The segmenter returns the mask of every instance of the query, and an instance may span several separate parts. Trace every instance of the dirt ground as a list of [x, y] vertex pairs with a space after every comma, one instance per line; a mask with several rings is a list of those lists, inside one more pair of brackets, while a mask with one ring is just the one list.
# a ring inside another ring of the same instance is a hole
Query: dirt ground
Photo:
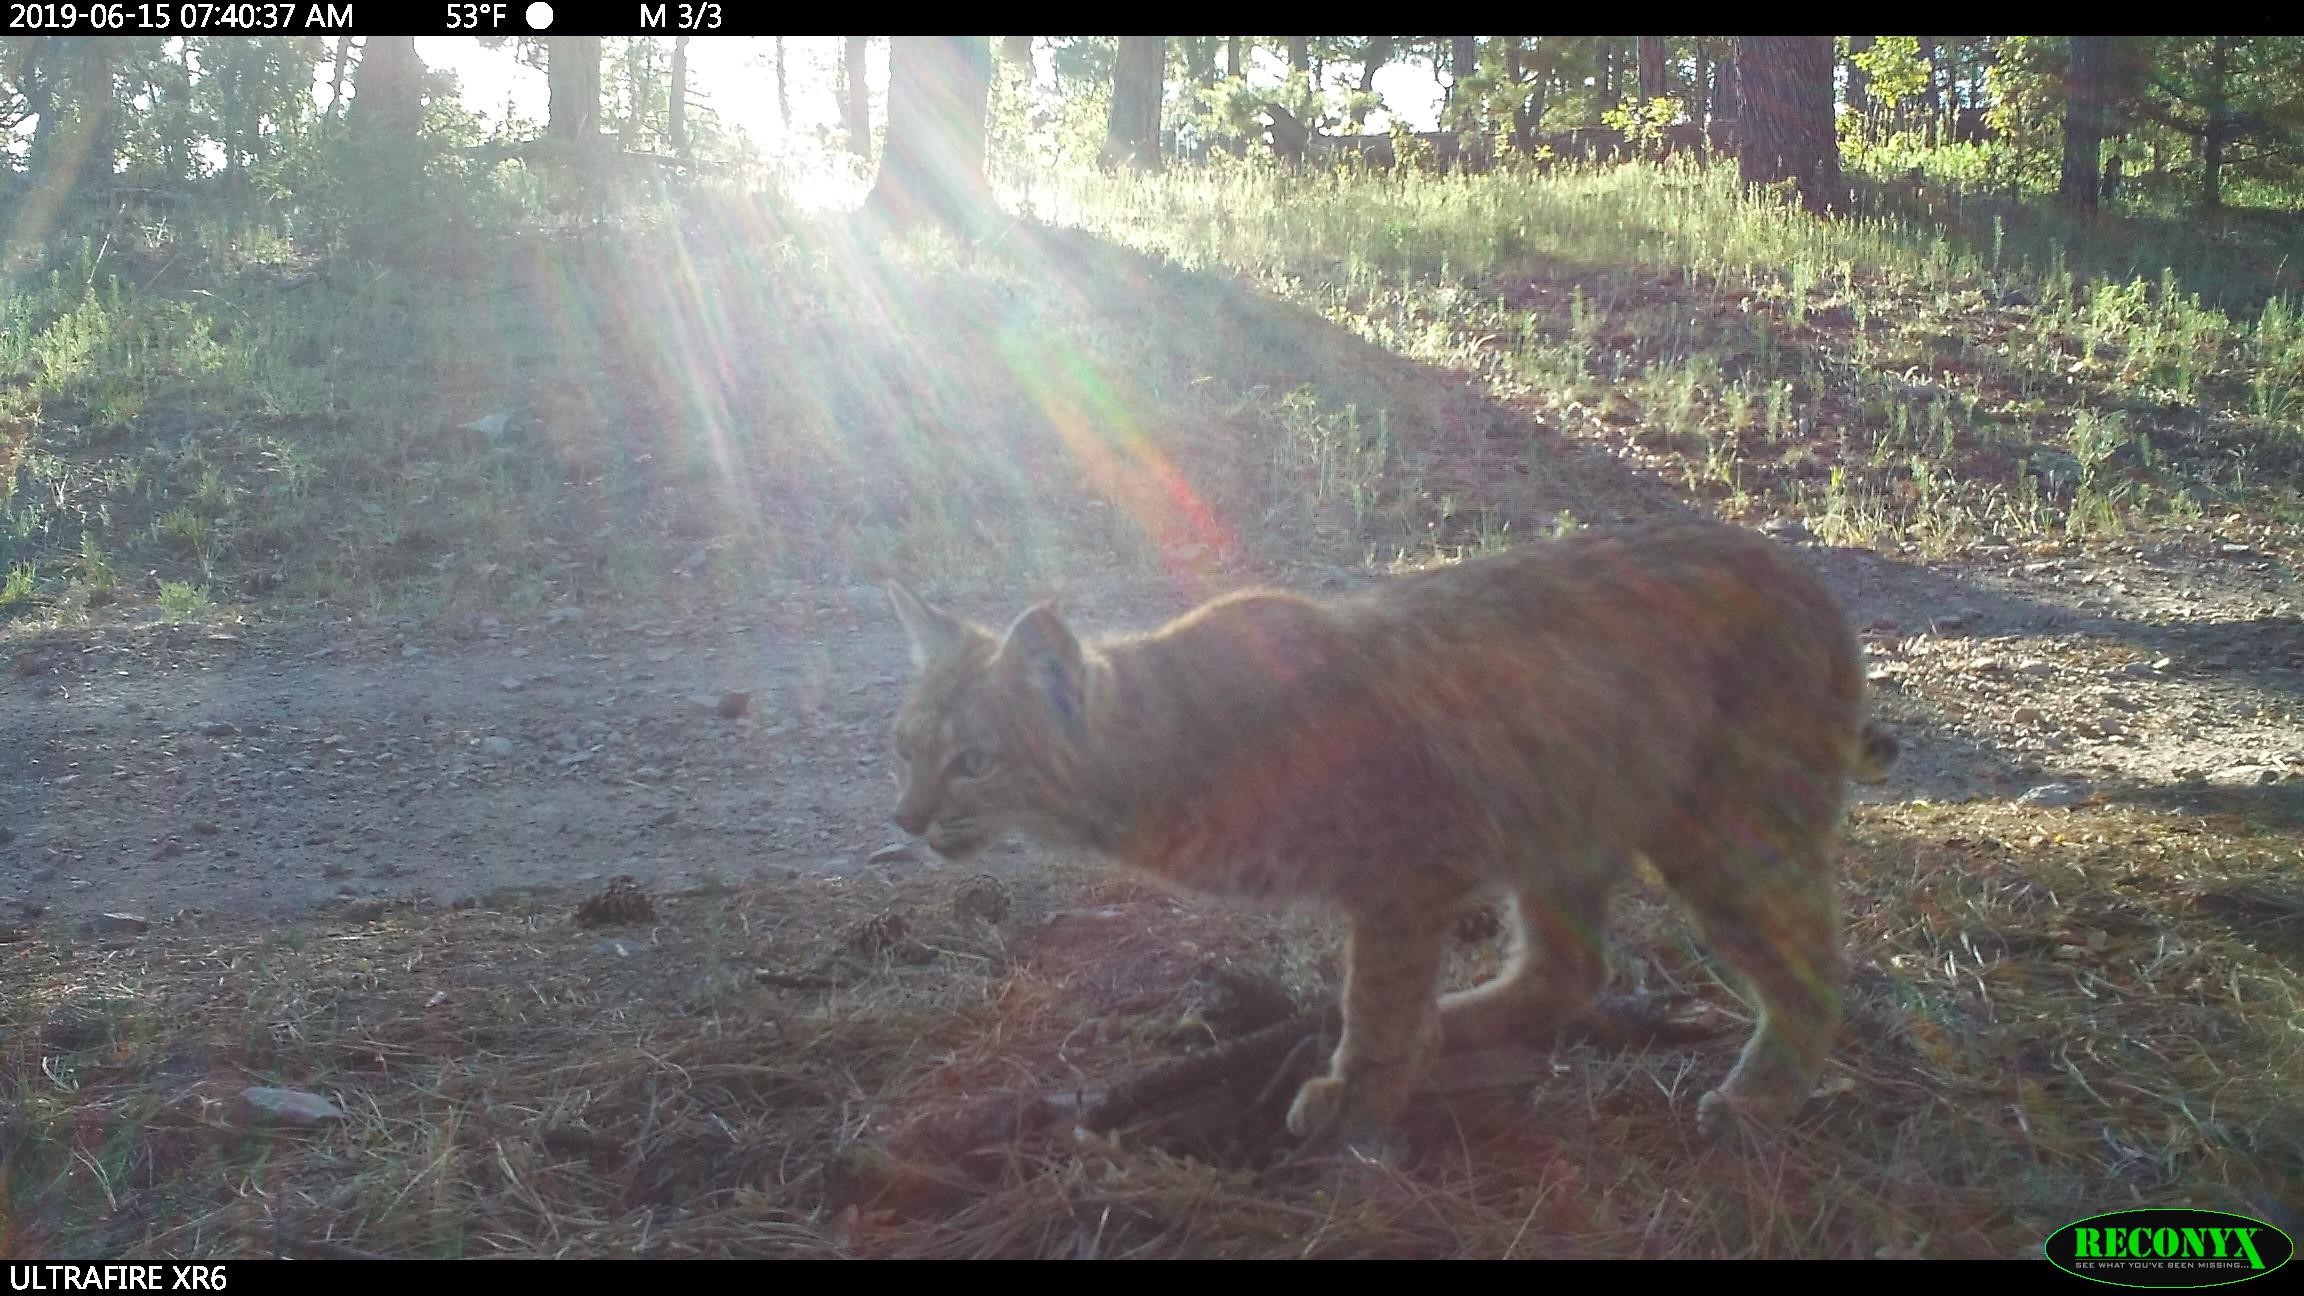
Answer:
[[[23, 929], [121, 911], [159, 921], [189, 910], [285, 918], [330, 905], [448, 905], [506, 889], [580, 889], [625, 872], [651, 886], [934, 867], [887, 822], [893, 799], [883, 735], [908, 671], [901, 633], [876, 589], [791, 590], [748, 608], [665, 617], [566, 606], [533, 621], [166, 624], [126, 620], [17, 642], [0, 685], [0, 924]], [[2295, 563], [2263, 539], [2208, 528], [2123, 548], [1978, 549], [1941, 563], [1819, 546], [1790, 531], [1842, 597], [1866, 643], [1881, 713], [1904, 739], [1905, 758], [1892, 780], [1862, 797], [1900, 801], [2150, 799], [2175, 811], [2219, 786], [2290, 782], [2304, 769], [2304, 635]], [[1193, 601], [1174, 587], [1117, 582], [1065, 591], [1077, 620], [1089, 628], [1145, 625]], [[992, 872], [1032, 867], [1034, 848], [1007, 843], [983, 863]], [[1289, 583], [1328, 589], [1379, 577], [1341, 570]], [[965, 599], [959, 608], [995, 622], [1022, 607]]]

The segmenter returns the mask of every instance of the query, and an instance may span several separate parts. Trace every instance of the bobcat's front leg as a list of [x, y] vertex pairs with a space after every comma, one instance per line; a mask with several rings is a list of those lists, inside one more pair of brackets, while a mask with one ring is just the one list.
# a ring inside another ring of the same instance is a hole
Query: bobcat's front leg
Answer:
[[1447, 927], [1423, 915], [1388, 914], [1379, 916], [1357, 915], [1351, 919], [1344, 992], [1342, 1035], [1326, 1074], [1301, 1086], [1286, 1120], [1289, 1132], [1306, 1141], [1336, 1132], [1349, 1139], [1381, 1133], [1406, 1103], [1433, 1032], [1438, 977], [1446, 946]]

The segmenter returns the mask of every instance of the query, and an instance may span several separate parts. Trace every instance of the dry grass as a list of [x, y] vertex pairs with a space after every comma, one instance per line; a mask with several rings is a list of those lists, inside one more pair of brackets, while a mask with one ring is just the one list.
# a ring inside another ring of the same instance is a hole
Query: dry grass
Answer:
[[[1079, 1137], [1061, 1116], [1100, 1088], [1224, 1029], [1210, 1002], [1211, 968], [1240, 968], [1308, 998], [1335, 968], [1320, 924], [1181, 903], [1070, 866], [1004, 884], [1004, 920], [985, 921], [982, 883], [935, 871], [899, 883], [816, 879], [660, 898], [653, 926], [600, 933], [568, 921], [574, 897], [322, 920], [287, 929], [180, 921], [143, 936], [80, 943], [54, 933], [8, 944], [0, 1011], [0, 1250], [55, 1258], [252, 1256], [2017, 1256], [2072, 1217], [2136, 1203], [2236, 1208], [2283, 1224], [2304, 1183], [2304, 1110], [2291, 1080], [2304, 1062], [2304, 940], [2294, 815], [2258, 805], [2211, 815], [2149, 808], [1904, 807], [1859, 813], [1848, 883], [1857, 963], [1849, 1025], [1817, 1103], [1779, 1142], [1755, 1149], [1698, 1142], [1689, 1111], [1738, 1041], [1630, 1052], [1567, 1046], [1545, 1082], [1432, 1103], [1397, 1168], [1305, 1160], [1218, 1163], [1133, 1136]], [[1619, 975], [1649, 989], [1687, 990], [1733, 1008], [1661, 899], [1644, 893], [1624, 906]], [[249, 1127], [234, 1099], [249, 1084], [301, 1087], [333, 1097], [349, 1117], [310, 1132]], [[830, 990], [778, 988], [760, 970], [830, 982]]]

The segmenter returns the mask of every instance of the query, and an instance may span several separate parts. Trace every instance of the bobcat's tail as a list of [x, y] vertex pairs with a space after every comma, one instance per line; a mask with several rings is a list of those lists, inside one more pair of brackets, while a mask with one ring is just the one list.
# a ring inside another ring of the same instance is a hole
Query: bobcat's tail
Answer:
[[1874, 721], [1868, 721], [1862, 729], [1852, 773], [1853, 778], [1864, 783], [1875, 783], [1883, 781], [1900, 756], [1900, 745], [1896, 737]]

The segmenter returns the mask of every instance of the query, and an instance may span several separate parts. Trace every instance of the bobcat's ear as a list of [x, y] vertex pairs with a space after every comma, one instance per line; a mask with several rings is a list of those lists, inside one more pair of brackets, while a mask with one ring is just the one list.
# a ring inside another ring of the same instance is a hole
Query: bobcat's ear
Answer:
[[1016, 679], [1047, 704], [1062, 726], [1077, 738], [1083, 727], [1086, 679], [1082, 647], [1052, 601], [1037, 605], [1018, 618], [1008, 631], [999, 651], [999, 658]]
[[890, 579], [883, 586], [910, 639], [912, 660], [917, 670], [925, 670], [934, 662], [952, 653], [965, 638], [965, 626], [954, 617], [929, 605], [900, 583]]

